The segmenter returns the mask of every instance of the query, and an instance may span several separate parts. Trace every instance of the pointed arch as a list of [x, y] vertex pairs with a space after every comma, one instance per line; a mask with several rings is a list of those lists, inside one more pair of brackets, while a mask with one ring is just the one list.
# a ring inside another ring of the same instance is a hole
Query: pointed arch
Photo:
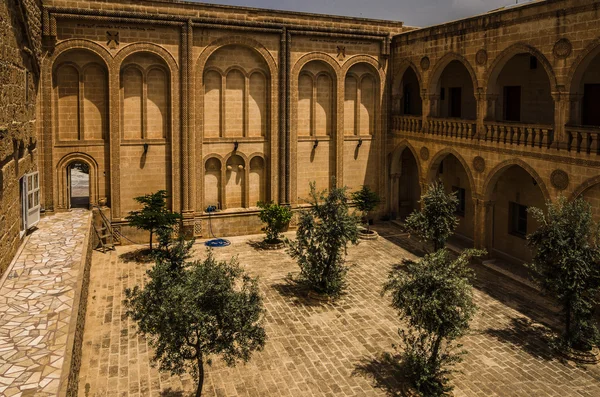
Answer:
[[546, 184], [541, 176], [536, 172], [534, 168], [524, 161], [518, 158], [513, 158], [504, 161], [495, 166], [489, 173], [483, 185], [482, 193], [484, 200], [488, 201], [498, 180], [502, 175], [504, 171], [512, 166], [518, 166], [526, 171], [536, 182], [541, 191], [545, 201], [550, 201], [550, 195]]
[[479, 84], [476, 73], [471, 64], [467, 59], [458, 53], [450, 52], [441, 57], [435, 64], [433, 68], [429, 77], [429, 82], [427, 86], [428, 92], [432, 93], [436, 92], [436, 88], [439, 81], [445, 68], [453, 61], [457, 61], [465, 67], [471, 78], [474, 90], [474, 94], [479, 87]]
[[448, 147], [437, 152], [430, 160], [429, 165], [428, 173], [425, 177], [427, 183], [433, 182], [440, 164], [448, 155], [453, 155], [461, 164], [465, 171], [467, 175], [472, 195], [476, 192], [477, 186], [476, 186], [472, 171], [469, 165], [461, 154], [453, 148]]

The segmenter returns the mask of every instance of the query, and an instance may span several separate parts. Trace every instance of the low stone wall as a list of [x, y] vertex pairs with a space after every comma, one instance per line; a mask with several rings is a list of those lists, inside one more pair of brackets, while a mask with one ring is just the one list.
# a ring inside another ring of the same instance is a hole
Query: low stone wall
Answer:
[[93, 216], [83, 244], [85, 252], [82, 256], [81, 265], [81, 271], [78, 278], [73, 307], [74, 311], [71, 320], [67, 342], [67, 347], [63, 367], [61, 383], [58, 396], [76, 397], [78, 393], [78, 384], [79, 372], [81, 364], [81, 355], [85, 323], [90, 275], [92, 253], [94, 246], [94, 234], [92, 228]]

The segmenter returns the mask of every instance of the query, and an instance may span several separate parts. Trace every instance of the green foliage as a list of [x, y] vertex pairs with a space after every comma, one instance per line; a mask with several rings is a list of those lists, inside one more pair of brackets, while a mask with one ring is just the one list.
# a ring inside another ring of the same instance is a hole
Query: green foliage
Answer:
[[315, 184], [311, 182], [310, 186], [311, 208], [300, 213], [296, 240], [289, 243], [288, 253], [296, 259], [301, 270], [300, 280], [317, 292], [332, 295], [337, 295], [342, 291], [345, 285], [345, 277], [347, 270], [345, 263], [346, 248], [348, 243], [357, 244], [358, 238], [357, 217], [348, 213], [349, 207], [346, 192], [347, 188], [333, 188], [328, 192], [316, 193]]
[[281, 232], [291, 219], [293, 214], [289, 207], [280, 205], [272, 202], [268, 203], [264, 202], [259, 202], [258, 205], [261, 209], [259, 217], [262, 222], [266, 224], [261, 230], [265, 232], [266, 236], [265, 241], [268, 243], [276, 243], [280, 242]]
[[168, 210], [166, 200], [168, 197], [166, 190], [159, 190], [157, 192], [133, 198], [142, 205], [142, 210], [131, 211], [129, 215], [125, 218], [131, 226], [150, 232], [150, 249], [152, 249], [153, 234], [160, 228], [166, 228], [171, 229], [179, 220], [181, 216]]
[[352, 193], [352, 199], [358, 210], [363, 213], [363, 217], [365, 218], [368, 232], [370, 229], [369, 225], [368, 216], [369, 212], [374, 210], [378, 206], [381, 201], [380, 197], [366, 185], [363, 185], [361, 189], [357, 191]]
[[[147, 272], [148, 280], [144, 288], [127, 289], [125, 304], [128, 316], [137, 322], [139, 333], [147, 338], [148, 342], [154, 349], [153, 362], [158, 362], [161, 371], [168, 371], [175, 376], [189, 371], [198, 383], [197, 396], [201, 396], [204, 377], [204, 363], [211, 364], [211, 355], [219, 355], [227, 365], [232, 366], [239, 360], [246, 362], [250, 359], [252, 352], [263, 348], [267, 337], [264, 328], [264, 309], [258, 286], [257, 279], [249, 277], [234, 259], [230, 261], [217, 261], [209, 249], [206, 260], [184, 263], [188, 253], [175, 255], [173, 259], [158, 257], [156, 265]], [[186, 247], [177, 242], [174, 248], [186, 251]]]
[[440, 249], [416, 261], [405, 259], [403, 269], [399, 266], [392, 270], [381, 294], [392, 293], [392, 306], [399, 312], [400, 318], [407, 321], [412, 330], [408, 333], [400, 332], [405, 348], [402, 359], [411, 376], [412, 381], [419, 392], [426, 396], [438, 396], [451, 389], [447, 384], [449, 371], [447, 367], [460, 360], [460, 354], [453, 354], [451, 342], [465, 334], [469, 328], [469, 324], [476, 310], [473, 300], [471, 280], [474, 276], [468, 265], [472, 257], [483, 255], [483, 251], [467, 250], [454, 260], [446, 249]]
[[530, 208], [529, 211], [540, 225], [538, 229], [528, 236], [528, 244], [534, 251], [533, 262], [527, 266], [534, 271], [536, 280], [542, 289], [557, 299], [562, 308], [565, 319], [565, 331], [562, 342], [567, 346], [579, 349], [589, 349], [600, 341], [599, 333], [593, 318], [594, 308], [598, 303], [597, 297], [600, 290], [600, 265], [599, 228], [592, 218], [591, 206], [582, 199], [568, 201], [562, 196], [554, 203], [547, 203], [547, 214], [540, 208]]
[[455, 214], [458, 203], [458, 199], [455, 193], [447, 194], [441, 182], [433, 182], [429, 187], [425, 195], [421, 197], [422, 207], [421, 211], [415, 211], [408, 216], [405, 222], [408, 230], [417, 235], [419, 239], [432, 243], [435, 251], [443, 248], [447, 239], [451, 236], [458, 225], [459, 221]]

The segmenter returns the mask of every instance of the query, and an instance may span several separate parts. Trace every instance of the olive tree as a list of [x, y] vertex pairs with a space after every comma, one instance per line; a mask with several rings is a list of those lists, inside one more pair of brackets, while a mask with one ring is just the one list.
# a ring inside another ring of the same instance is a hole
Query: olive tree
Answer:
[[444, 186], [441, 182], [433, 182], [429, 186], [425, 195], [421, 197], [422, 207], [420, 211], [415, 211], [406, 218], [405, 223], [408, 230], [416, 235], [420, 239], [433, 244], [434, 251], [441, 249], [445, 246], [446, 241], [454, 232], [459, 223], [459, 221], [455, 214], [457, 206], [459, 202], [456, 193], [446, 193]]
[[328, 191], [317, 192], [313, 181], [310, 185], [310, 199], [311, 208], [300, 212], [296, 240], [289, 243], [288, 253], [296, 259], [301, 270], [299, 279], [319, 294], [336, 295], [344, 288], [347, 269], [345, 262], [346, 250], [348, 243], [356, 244], [358, 240], [358, 217], [349, 213], [349, 205], [345, 187], [341, 188], [334, 187]]
[[477, 307], [473, 301], [472, 284], [473, 272], [468, 266], [472, 257], [481, 255], [485, 252], [474, 250], [467, 250], [454, 260], [447, 249], [440, 249], [416, 261], [405, 259], [401, 266], [395, 267], [389, 274], [388, 279], [383, 288], [382, 295], [390, 293], [392, 297], [392, 307], [398, 311], [400, 318], [407, 321], [410, 327], [409, 331], [399, 330], [405, 349], [401, 356], [409, 378], [416, 389], [425, 397], [440, 396], [453, 388], [448, 383], [449, 367], [458, 361], [464, 352], [454, 353], [455, 348], [460, 346], [453, 346], [452, 342], [466, 333]]
[[139, 333], [147, 338], [148, 342], [154, 349], [152, 361], [159, 364], [159, 369], [177, 376], [188, 371], [198, 382], [196, 397], [202, 395], [205, 363], [210, 365], [212, 356], [220, 356], [228, 366], [234, 366], [239, 359], [245, 362], [250, 359], [252, 352], [263, 348], [266, 338], [264, 327], [264, 309], [258, 286], [257, 279], [249, 277], [234, 259], [230, 261], [217, 261], [210, 250], [205, 260], [185, 263], [183, 259], [186, 255], [179, 251], [186, 246], [175, 245], [176, 253], [157, 257], [156, 265], [147, 272], [148, 279], [144, 288], [127, 289], [125, 304], [128, 316], [137, 322]]
[[567, 201], [564, 197], [560, 197], [553, 203], [548, 202], [546, 214], [541, 208], [529, 208], [529, 213], [539, 222], [539, 229], [527, 236], [528, 244], [534, 251], [533, 261], [527, 266], [534, 271], [534, 277], [542, 289], [555, 298], [562, 307], [565, 328], [562, 340], [565, 346], [587, 351], [600, 341], [598, 331], [594, 319], [594, 309], [598, 303], [598, 294], [600, 290], [600, 265], [599, 228], [592, 218], [591, 205], [582, 199]]

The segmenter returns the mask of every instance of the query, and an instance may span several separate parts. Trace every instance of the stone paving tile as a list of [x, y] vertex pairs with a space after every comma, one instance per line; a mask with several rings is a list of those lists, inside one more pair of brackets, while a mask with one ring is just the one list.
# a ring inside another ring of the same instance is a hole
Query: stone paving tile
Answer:
[[66, 349], [67, 339], [76, 285], [84, 250], [83, 244], [90, 222], [90, 211], [75, 210], [43, 218], [38, 225], [38, 230], [33, 232], [15, 261], [13, 267], [8, 269], [4, 281], [0, 287], [0, 396], [53, 396], [57, 395]]
[[[264, 351], [255, 354], [248, 364], [229, 369], [218, 359], [208, 368], [204, 391], [206, 396], [373, 396], [400, 395], [398, 385], [388, 367], [381, 365], [382, 352], [394, 352], [391, 345], [399, 342], [397, 331], [401, 324], [389, 304], [389, 297], [381, 297], [379, 291], [390, 267], [405, 257], [415, 257], [407, 249], [416, 252], [418, 246], [386, 225], [377, 227], [384, 237], [349, 249], [349, 286], [347, 294], [333, 305], [313, 306], [285, 278], [288, 273], [298, 271], [295, 263], [282, 251], [257, 251], [247, 243], [258, 236], [232, 238], [232, 245], [215, 251], [218, 258], [226, 259], [235, 254], [249, 272], [260, 277], [260, 286], [267, 310], [266, 323], [268, 340]], [[454, 375], [455, 396], [563, 396], [600, 396], [600, 367], [578, 367], [555, 357], [541, 339], [547, 331], [546, 325], [555, 326], [556, 310], [536, 292], [484, 268], [478, 268], [475, 298], [480, 309], [473, 323], [472, 332], [461, 341], [469, 353], [457, 368], [463, 372]], [[135, 333], [135, 324], [125, 317], [122, 303], [124, 288], [142, 283], [148, 264], [124, 263], [118, 256], [137, 247], [120, 247], [116, 253], [94, 253], [79, 388], [79, 396], [187, 396], [196, 389], [190, 376], [174, 377], [160, 373], [148, 363], [151, 353], [145, 341]], [[195, 257], [205, 257], [203, 245], [195, 244]]]

